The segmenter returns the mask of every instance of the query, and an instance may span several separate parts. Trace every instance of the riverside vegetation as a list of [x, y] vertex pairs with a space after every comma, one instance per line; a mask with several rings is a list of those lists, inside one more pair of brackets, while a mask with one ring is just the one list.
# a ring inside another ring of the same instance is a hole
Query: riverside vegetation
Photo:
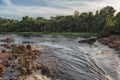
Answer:
[[[18, 20], [10, 19], [0, 18], [0, 32], [31, 32], [48, 33], [58, 33], [62, 34], [63, 33], [68, 32], [67, 34], [71, 32], [76, 35], [77, 33], [95, 33], [100, 34], [104, 36], [109, 36], [107, 35], [115, 34], [119, 35], [120, 33], [120, 13], [119, 11], [116, 15], [115, 12], [116, 10], [111, 6], [105, 6], [107, 7], [103, 7], [101, 10], [97, 10], [95, 14], [92, 13], [94, 12], [85, 12], [81, 13], [81, 14], [77, 11], [74, 12], [74, 15], [60, 16], [60, 15], [53, 17], [49, 17], [51, 18], [47, 19], [43, 17], [31, 18], [33, 17], [25, 16], [21, 19], [23, 20]], [[85, 34], [81, 34], [83, 35]], [[75, 33], [76, 31], [76, 34]]]

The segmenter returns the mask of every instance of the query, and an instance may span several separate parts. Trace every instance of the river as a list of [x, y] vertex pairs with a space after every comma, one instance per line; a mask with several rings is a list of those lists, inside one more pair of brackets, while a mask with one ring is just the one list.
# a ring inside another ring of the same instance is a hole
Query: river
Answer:
[[[61, 66], [57, 69], [56, 74], [54, 74], [55, 77], [60, 79], [61, 80], [120, 80], [120, 58], [119, 58], [114, 50], [107, 47], [108, 46], [103, 45], [96, 41], [92, 44], [85, 43], [79, 42], [81, 41], [86, 39], [87, 38], [75, 37], [68, 37], [56, 35], [48, 35], [32, 36], [26, 36], [11, 34], [8, 35], [7, 34], [1, 35], [0, 34], [0, 39], [2, 39], [6, 37], [12, 37], [16, 40], [12, 43], [17, 44], [29, 44], [37, 46], [42, 46], [48, 48], [42, 51], [51, 59], [58, 60]], [[53, 62], [49, 63], [54, 67], [54, 63]], [[0, 42], [1, 45], [4, 42]], [[39, 62], [39, 59], [38, 60]]]

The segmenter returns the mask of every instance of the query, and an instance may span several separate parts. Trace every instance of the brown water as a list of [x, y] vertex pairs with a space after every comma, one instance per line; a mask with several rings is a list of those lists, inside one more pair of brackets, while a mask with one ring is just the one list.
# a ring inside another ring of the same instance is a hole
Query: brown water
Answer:
[[[115, 51], [103, 45], [98, 42], [94, 42], [94, 43], [89, 45], [88, 43], [80, 43], [80, 41], [85, 39], [86, 38], [75, 37], [53, 36], [55, 35], [43, 35], [36, 37], [33, 36], [25, 37], [21, 35], [17, 35], [14, 34], [10, 35], [0, 35], [0, 39], [2, 39], [9, 36], [9, 37], [13, 37], [15, 40], [14, 44], [29, 44], [39, 46], [47, 47], [48, 48], [42, 51], [47, 55], [48, 59], [42, 59], [50, 62], [49, 63], [54, 68], [52, 69], [57, 71], [53, 74], [53, 76], [62, 80], [120, 80], [120, 61]], [[61, 66], [56, 70], [54, 67], [56, 67], [52, 61], [49, 60], [57, 61], [55, 60], [58, 60]], [[43, 57], [39, 58], [36, 61], [40, 62]], [[4, 42], [0, 42], [1, 45]]]

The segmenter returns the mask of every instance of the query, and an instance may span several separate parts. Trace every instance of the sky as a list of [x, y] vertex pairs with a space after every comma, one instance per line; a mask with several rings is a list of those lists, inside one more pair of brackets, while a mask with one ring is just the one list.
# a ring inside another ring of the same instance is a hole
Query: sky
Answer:
[[99, 10], [104, 7], [107, 6], [112, 6], [117, 10], [115, 11], [120, 11], [120, 0], [0, 0], [0, 17], [14, 19], [21, 19], [22, 17], [27, 15], [31, 17], [39, 17], [39, 16], [43, 17], [48, 18], [52, 16], [61, 15], [69, 15], [73, 14], [75, 10], [79, 11], [80, 13], [85, 12], [91, 11], [94, 12], [97, 10]]

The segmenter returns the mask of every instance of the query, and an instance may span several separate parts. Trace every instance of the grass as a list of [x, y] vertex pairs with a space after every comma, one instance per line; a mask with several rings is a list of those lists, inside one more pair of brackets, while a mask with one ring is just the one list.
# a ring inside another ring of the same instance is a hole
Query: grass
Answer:
[[52, 35], [58, 35], [69, 36], [73, 36], [86, 37], [94, 36], [98, 37], [101, 36], [97, 33], [92, 33], [84, 32], [86, 33], [80, 32], [59, 32], [61, 33], [57, 32], [0, 32], [0, 34], [15, 34], [28, 35], [41, 35], [45, 34]]
[[62, 35], [69, 36], [73, 36], [86, 37], [95, 36], [99, 36], [99, 34], [95, 33], [89, 33], [85, 32], [87, 33], [74, 32], [64, 32], [62, 33], [51, 33], [54, 35]]

